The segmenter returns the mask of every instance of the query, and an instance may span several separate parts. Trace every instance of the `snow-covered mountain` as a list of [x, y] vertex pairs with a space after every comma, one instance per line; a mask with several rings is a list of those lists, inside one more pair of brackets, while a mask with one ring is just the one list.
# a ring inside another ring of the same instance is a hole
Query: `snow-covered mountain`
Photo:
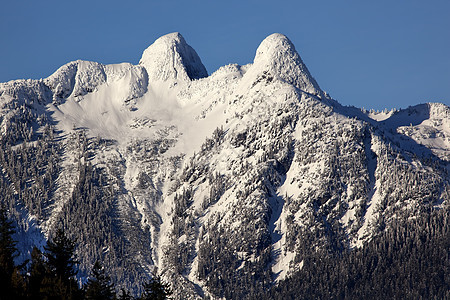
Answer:
[[133, 289], [153, 272], [160, 274], [175, 287], [176, 297], [184, 299], [208, 296], [229, 298], [266, 288], [302, 267], [303, 259], [315, 251], [339, 251], [346, 248], [359, 247], [395, 222], [415, 217], [424, 211], [448, 208], [450, 197], [450, 107], [439, 103], [429, 103], [390, 112], [373, 112], [342, 106], [321, 89], [286, 36], [272, 33], [257, 49], [254, 62], [243, 66], [232, 64], [222, 67], [209, 76], [199, 57], [178, 32], [160, 38], [145, 50], [138, 65], [127, 64], [106, 65], [85, 61], [69, 62], [46, 79], [12, 81], [0, 84], [1, 174], [0, 178], [1, 198], [17, 221], [19, 246], [24, 259], [33, 246], [41, 247], [55, 229], [62, 226], [79, 244], [77, 251], [80, 262], [80, 279], [85, 278], [96, 259], [102, 261], [118, 285]]

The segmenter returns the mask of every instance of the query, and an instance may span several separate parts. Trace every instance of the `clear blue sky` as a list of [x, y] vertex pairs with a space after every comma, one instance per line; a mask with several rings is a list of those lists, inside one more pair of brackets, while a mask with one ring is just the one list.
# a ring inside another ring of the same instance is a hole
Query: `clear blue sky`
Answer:
[[278, 0], [240, 1], [230, 0], [224, 1], [204, 0], [200, 1], [146, 0], [109, 1], [97, 0], [66, 1], [4, 0], [0, 5], [0, 82], [21, 78], [43, 78], [48, 76], [60, 66], [72, 60], [80, 59], [96, 61], [107, 64], [125, 62], [137, 63], [143, 50], [162, 34], [179, 31], [200, 56], [209, 73], [228, 63], [246, 64], [252, 61], [258, 44], [269, 34], [279, 32], [288, 36], [323, 90], [327, 91], [342, 104], [375, 109], [400, 108], [429, 101], [440, 102], [450, 105], [450, 0], [348, 1], [288, 1]]

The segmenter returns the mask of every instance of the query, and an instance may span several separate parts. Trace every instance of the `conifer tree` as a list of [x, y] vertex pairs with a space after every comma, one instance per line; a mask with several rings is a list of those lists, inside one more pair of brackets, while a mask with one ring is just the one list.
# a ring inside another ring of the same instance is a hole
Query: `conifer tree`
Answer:
[[29, 275], [28, 280], [28, 286], [27, 290], [29, 299], [41, 299], [42, 297], [41, 293], [41, 289], [46, 290], [42, 283], [46, 282], [48, 283], [52, 281], [48, 279], [52, 277], [48, 266], [44, 259], [43, 253], [36, 247], [34, 247], [31, 253], [31, 263], [28, 271]]
[[164, 283], [159, 276], [155, 275], [148, 281], [149, 282], [143, 284], [144, 291], [140, 298], [143, 300], [161, 300], [168, 299], [168, 295], [169, 296], [173, 293], [168, 283]]
[[110, 277], [105, 274], [105, 270], [97, 260], [92, 269], [92, 277], [88, 279], [86, 287], [86, 293], [85, 298], [91, 300], [106, 300], [115, 299], [114, 287], [111, 282]]
[[45, 251], [44, 256], [46, 257], [48, 266], [52, 276], [43, 280], [44, 291], [43, 289], [44, 298], [57, 299], [81, 299], [81, 292], [74, 277], [77, 273], [74, 266], [78, 263], [75, 258], [75, 242], [68, 238], [62, 229], [58, 229], [53, 239], [49, 239], [46, 246], [44, 247]]
[[12, 236], [15, 232], [13, 228], [12, 221], [9, 220], [6, 213], [6, 209], [2, 206], [0, 209], [0, 266], [2, 274], [11, 274], [15, 266], [14, 263], [14, 259], [17, 255], [16, 243], [13, 239]]
[[49, 266], [52, 272], [60, 279], [64, 281], [67, 281], [75, 276], [77, 272], [74, 267], [77, 263], [74, 252], [75, 248], [75, 242], [67, 237], [62, 229], [58, 229], [53, 239], [49, 239], [46, 246], [44, 248], [46, 252], [44, 254], [48, 261]]
[[2, 205], [0, 208], [0, 291], [0, 298], [8, 299], [19, 298], [20, 290], [23, 286], [23, 281], [20, 273], [14, 262], [14, 259], [17, 255], [16, 243], [13, 239], [12, 236], [15, 232], [13, 228], [13, 222], [8, 219], [6, 210]]

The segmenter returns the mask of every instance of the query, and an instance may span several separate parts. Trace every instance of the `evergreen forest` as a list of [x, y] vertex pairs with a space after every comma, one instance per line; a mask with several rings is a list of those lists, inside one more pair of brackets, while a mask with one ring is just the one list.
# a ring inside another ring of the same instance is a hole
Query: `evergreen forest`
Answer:
[[[450, 255], [449, 210], [439, 210], [430, 212], [414, 219], [400, 221], [381, 233], [361, 248], [339, 252], [323, 250], [304, 249], [308, 253], [300, 268], [278, 284], [265, 289], [246, 290], [243, 285], [233, 290], [225, 289], [221, 290], [222, 296], [227, 299], [450, 299]], [[14, 231], [13, 222], [8, 219], [6, 209], [1, 207], [0, 216], [0, 283], [2, 291], [0, 299], [169, 299], [172, 292], [171, 287], [156, 275], [143, 284], [140, 295], [135, 295], [124, 289], [117, 291], [99, 260], [94, 264], [87, 281], [83, 283], [77, 281], [77, 262], [74, 252], [76, 244], [65, 233], [61, 228], [57, 230], [42, 251], [34, 247], [30, 260], [18, 266], [14, 260], [18, 255], [15, 242], [13, 238]], [[217, 275], [217, 279], [224, 278], [231, 280], [239, 274]], [[228, 284], [218, 281], [217, 289]], [[211, 273], [220, 273], [222, 269], [218, 267], [217, 272], [210, 270]], [[238, 282], [244, 283], [242, 278]]]
[[141, 294], [135, 297], [128, 291], [122, 288], [118, 293], [113, 283], [100, 262], [96, 261], [87, 280], [84, 284], [77, 281], [77, 263], [75, 252], [76, 242], [70, 239], [62, 229], [57, 229], [52, 238], [48, 240], [43, 252], [36, 247], [32, 249], [31, 259], [19, 265], [14, 262], [18, 254], [16, 243], [13, 238], [14, 230], [13, 221], [8, 219], [6, 208], [0, 207], [0, 278], [1, 300], [20, 299], [50, 299], [73, 300], [84, 299], [89, 300], [128, 299], [149, 299], [160, 300], [167, 299], [172, 293], [170, 286], [159, 278], [156, 274], [143, 284]]

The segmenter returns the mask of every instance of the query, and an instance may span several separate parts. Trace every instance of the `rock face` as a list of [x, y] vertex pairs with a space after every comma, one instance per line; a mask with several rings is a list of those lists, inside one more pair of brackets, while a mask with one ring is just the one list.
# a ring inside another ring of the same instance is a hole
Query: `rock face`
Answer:
[[1, 127], [0, 178], [1, 198], [18, 224], [18, 238], [23, 260], [33, 246], [41, 247], [56, 228], [63, 227], [79, 244], [77, 252], [81, 264], [79, 276], [83, 281], [95, 260], [101, 260], [117, 285], [138, 292], [138, 287], [153, 271], [160, 274], [175, 288], [175, 297], [181, 299], [206, 297], [244, 298], [263, 290], [301, 268], [304, 259], [319, 251], [336, 252], [360, 246], [389, 226], [437, 208], [448, 209], [450, 194], [450, 108], [443, 104], [429, 103], [398, 111], [376, 113], [342, 106], [323, 93], [287, 37], [280, 34], [270, 35], [259, 45], [253, 64], [224, 66], [209, 76], [196, 53], [177, 32], [161, 37], [145, 50], [139, 65], [124, 64], [110, 65], [81, 61], [67, 63], [45, 80], [20, 80], [0, 84], [0, 123]]

